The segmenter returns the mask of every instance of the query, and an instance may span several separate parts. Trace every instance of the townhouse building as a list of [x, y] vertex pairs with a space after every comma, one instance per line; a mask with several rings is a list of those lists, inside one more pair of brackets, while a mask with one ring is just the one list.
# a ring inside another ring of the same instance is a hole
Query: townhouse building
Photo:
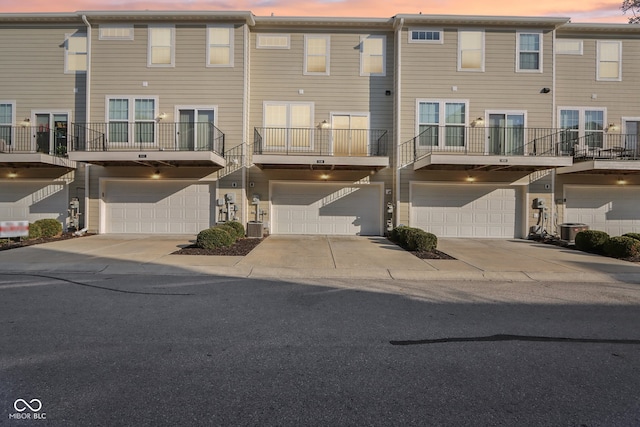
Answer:
[[637, 143], [640, 119], [640, 26], [611, 24], [573, 24], [566, 18], [417, 15], [401, 14], [387, 18], [258, 17], [249, 12], [152, 12], [90, 11], [60, 14], [0, 14], [0, 51], [4, 62], [0, 82], [0, 220], [55, 218], [66, 223], [69, 199], [79, 199], [82, 227], [97, 233], [150, 233], [193, 234], [223, 220], [262, 223], [268, 233], [380, 235], [399, 223], [419, 227], [442, 237], [526, 237], [531, 233], [556, 232], [558, 223], [581, 223], [615, 234], [640, 230], [640, 157]]

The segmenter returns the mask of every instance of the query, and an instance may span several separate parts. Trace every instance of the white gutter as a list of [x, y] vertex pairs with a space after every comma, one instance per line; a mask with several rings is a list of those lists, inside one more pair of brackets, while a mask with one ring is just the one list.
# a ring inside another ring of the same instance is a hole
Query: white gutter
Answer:
[[[86, 16], [87, 15], [82, 15], [82, 19], [87, 28], [87, 69], [85, 75], [85, 93], [86, 97], [85, 106], [85, 123], [90, 123], [91, 107], [91, 70], [92, 48], [92, 28]], [[88, 229], [90, 216], [89, 215], [90, 193], [90, 164], [85, 164], [85, 182], [84, 225], [84, 230]], [[87, 140], [87, 135], [85, 135], [85, 140]]]
[[394, 135], [395, 160], [394, 164], [395, 174], [395, 179], [394, 198], [393, 202], [394, 206], [393, 224], [396, 228], [399, 224], [400, 206], [401, 174], [400, 163], [401, 147], [400, 143], [401, 129], [402, 94], [401, 63], [402, 63], [401, 56], [401, 32], [404, 25], [404, 17], [397, 21], [395, 27], [396, 37], [395, 90], [395, 99], [394, 114], [396, 115]]
[[243, 198], [242, 221], [245, 227], [249, 220], [248, 213], [249, 207], [247, 186], [248, 184], [248, 169], [250, 166], [248, 144], [248, 121], [249, 108], [248, 108], [250, 93], [250, 86], [249, 81], [250, 77], [249, 72], [250, 37], [248, 24], [243, 25], [244, 37], [244, 86], [243, 107], [242, 105], [243, 113], [242, 146], [242, 157], [243, 161], [242, 168], [242, 186]]

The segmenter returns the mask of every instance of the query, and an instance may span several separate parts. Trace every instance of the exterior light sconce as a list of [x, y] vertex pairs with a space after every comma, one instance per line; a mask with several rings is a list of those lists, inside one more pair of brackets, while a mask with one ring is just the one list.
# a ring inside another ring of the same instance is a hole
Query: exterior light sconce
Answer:
[[22, 127], [26, 127], [30, 126], [30, 119], [28, 118], [26, 118], [18, 124]]
[[8, 175], [9, 178], [13, 179], [17, 177], [17, 172], [14, 170], [12, 170]]
[[330, 128], [330, 124], [326, 121], [328, 120], [323, 120], [318, 126], [320, 129], [325, 130], [329, 129]]
[[159, 179], [160, 177], [160, 172], [159, 170], [155, 170], [155, 171], [152, 175], [151, 177], [154, 179]]
[[620, 131], [620, 127], [616, 124], [615, 123], [611, 123], [607, 126], [606, 131], [609, 132], [618, 132]]
[[625, 185], [626, 183], [626, 179], [625, 181], [624, 177], [618, 177], [617, 182], [618, 185]]
[[474, 176], [470, 175], [468, 175], [465, 180], [467, 180], [465, 181], [471, 183], [475, 182], [476, 178]]
[[329, 179], [329, 175], [327, 174], [322, 174], [320, 177], [321, 179], [325, 181]]
[[485, 123], [484, 118], [480, 117], [478, 117], [478, 118], [472, 121], [471, 124], [472, 127], [480, 127], [484, 126]]
[[158, 120], [162, 120], [166, 119], [168, 115], [167, 114], [166, 112], [161, 112], [163, 113], [160, 113], [157, 117]]
[[551, 89], [549, 87], [545, 87], [541, 89], [540, 93], [547, 94], [551, 92]]

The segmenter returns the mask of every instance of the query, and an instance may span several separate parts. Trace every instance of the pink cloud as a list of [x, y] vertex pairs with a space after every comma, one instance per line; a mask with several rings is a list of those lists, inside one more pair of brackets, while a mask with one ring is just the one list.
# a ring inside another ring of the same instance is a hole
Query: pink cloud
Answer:
[[463, 0], [436, 1], [404, 0], [393, 2], [386, 0], [315, 0], [304, 2], [297, 0], [242, 0], [234, 1], [222, 0], [215, 2], [200, 0], [186, 1], [178, 3], [172, 0], [140, 1], [129, 2], [120, 0], [68, 0], [64, 2], [53, 2], [49, 0], [25, 0], [18, 2], [14, 0], [0, 0], [0, 9], [3, 13], [14, 12], [72, 12], [80, 10], [243, 10], [250, 11], [259, 16], [268, 16], [273, 13], [279, 16], [325, 16], [348, 17], [389, 17], [402, 13], [481, 15], [563, 16], [572, 18], [572, 22], [610, 22], [627, 23], [627, 17], [620, 12], [621, 0], [587, 0], [583, 1], [571, 0], [540, 0], [533, 2], [511, 2], [506, 8], [504, 0], [486, 0], [482, 2]]

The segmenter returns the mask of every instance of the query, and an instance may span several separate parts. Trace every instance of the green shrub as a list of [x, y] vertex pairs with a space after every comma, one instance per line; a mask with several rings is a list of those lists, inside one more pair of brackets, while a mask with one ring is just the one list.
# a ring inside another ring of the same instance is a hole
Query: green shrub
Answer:
[[603, 248], [606, 255], [617, 258], [629, 258], [638, 256], [640, 253], [640, 241], [628, 236], [618, 236], [609, 238], [604, 244]]
[[235, 235], [237, 239], [240, 239], [245, 237], [245, 229], [243, 225], [240, 222], [236, 221], [230, 221], [223, 224], [226, 226], [230, 227], [235, 230], [234, 231]]
[[588, 252], [602, 253], [605, 242], [609, 239], [609, 235], [605, 232], [596, 230], [586, 230], [577, 233], [575, 239], [575, 244], [576, 248], [583, 251]]
[[632, 238], [636, 240], [640, 240], [640, 233], [627, 233], [622, 236], [627, 237], [628, 237]]
[[220, 224], [215, 226], [215, 228], [219, 228], [224, 230], [230, 235], [233, 240], [234, 244], [238, 239], [238, 238], [236, 230], [234, 227], [230, 226], [225, 223], [226, 224]]
[[197, 246], [204, 249], [215, 249], [215, 248], [231, 246], [235, 241], [235, 240], [224, 227], [213, 227], [202, 231], [197, 235], [196, 242]]
[[30, 223], [29, 226], [29, 234], [28, 238], [31, 239], [36, 239], [42, 237], [42, 231], [40, 225], [37, 223]]
[[62, 224], [58, 221], [54, 219], [41, 219], [34, 222], [40, 227], [42, 237], [52, 237], [60, 235], [62, 232]]
[[433, 251], [437, 245], [437, 237], [434, 235], [418, 228], [403, 226], [399, 226], [392, 230], [389, 235], [390, 239], [406, 249], [412, 251]]
[[398, 243], [400, 242], [400, 235], [403, 230], [404, 229], [408, 227], [404, 226], [399, 226], [394, 228], [389, 232], [389, 239], [395, 242]]

